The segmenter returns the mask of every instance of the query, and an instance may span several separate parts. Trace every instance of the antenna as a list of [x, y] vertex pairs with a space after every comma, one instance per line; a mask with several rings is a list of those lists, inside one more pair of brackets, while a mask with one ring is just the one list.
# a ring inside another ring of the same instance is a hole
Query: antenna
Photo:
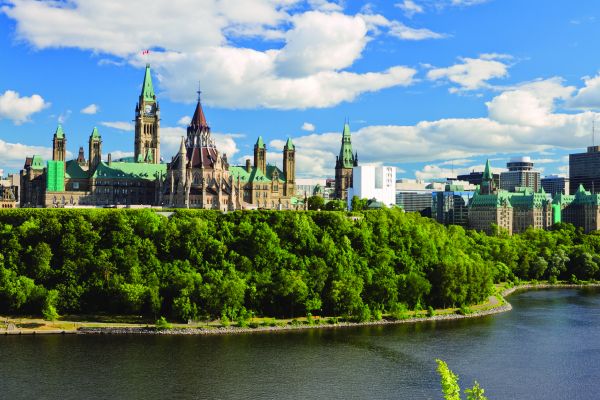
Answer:
[[201, 98], [201, 84], [199, 79], [198, 84], [198, 88], [197, 92], [198, 96], [198, 102], [200, 102]]

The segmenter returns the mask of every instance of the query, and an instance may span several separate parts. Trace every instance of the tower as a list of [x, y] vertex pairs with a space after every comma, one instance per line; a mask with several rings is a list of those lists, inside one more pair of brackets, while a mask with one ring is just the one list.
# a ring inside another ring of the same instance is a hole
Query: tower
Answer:
[[66, 161], [66, 138], [63, 130], [61, 124], [59, 124], [54, 134], [53, 139], [53, 150], [52, 161]]
[[295, 147], [291, 139], [292, 138], [288, 138], [283, 150], [283, 170], [286, 180], [284, 188], [284, 196], [293, 196], [295, 192]]
[[346, 120], [343, 130], [341, 146], [339, 155], [336, 157], [335, 178], [335, 198], [342, 200], [347, 200], [347, 189], [352, 186], [352, 168], [358, 165], [358, 156], [352, 152], [351, 135], [349, 124]]
[[97, 128], [95, 126], [89, 138], [89, 170], [92, 172], [101, 161], [102, 151], [102, 140]]
[[266, 172], [266, 147], [262, 138], [260, 135], [254, 147], [254, 166], [259, 169], [265, 174]]
[[142, 89], [135, 111], [135, 146], [134, 156], [136, 162], [156, 163], [160, 163], [160, 137], [159, 133], [160, 117], [160, 109], [154, 92], [149, 63], [146, 66]]
[[489, 159], [487, 159], [484, 171], [482, 178], [482, 183], [480, 189], [480, 194], [496, 194], [497, 191], [491, 170], [491, 165]]

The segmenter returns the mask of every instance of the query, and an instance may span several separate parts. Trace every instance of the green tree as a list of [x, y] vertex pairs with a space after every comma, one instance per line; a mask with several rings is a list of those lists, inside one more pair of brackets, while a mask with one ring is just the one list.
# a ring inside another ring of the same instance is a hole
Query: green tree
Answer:
[[325, 205], [325, 201], [323, 197], [319, 196], [312, 196], [308, 198], [308, 209], [311, 210], [323, 210]]

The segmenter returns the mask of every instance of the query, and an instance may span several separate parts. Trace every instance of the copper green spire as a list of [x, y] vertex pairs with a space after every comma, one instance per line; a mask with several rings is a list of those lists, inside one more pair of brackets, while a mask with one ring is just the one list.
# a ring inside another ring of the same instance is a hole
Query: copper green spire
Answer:
[[493, 180], [493, 176], [491, 170], [491, 165], [489, 159], [485, 161], [487, 162], [486, 163], [485, 168], [482, 179], [484, 181], [491, 181]]
[[285, 149], [292, 150], [295, 148], [295, 147], [292, 141], [291, 137], [288, 137], [285, 147]]
[[258, 141], [257, 139], [256, 146], [259, 148], [264, 148], [266, 147], [262, 138], [262, 136], [259, 136]]
[[155, 100], [155, 95], [151, 76], [150, 69], [150, 65], [146, 64], [145, 74], [142, 89], [141, 97], [146, 101], [151, 101]]
[[98, 130], [97, 127], [94, 127], [92, 132], [91, 134], [91, 138], [100, 138], [100, 135]]
[[351, 139], [351, 133], [349, 123], [347, 120], [344, 125], [342, 139], [342, 143], [339, 156], [338, 161], [343, 168], [352, 168], [355, 164], [355, 158], [352, 150]]
[[64, 138], [64, 132], [61, 124], [58, 124], [57, 128], [55, 132], [56, 138]]

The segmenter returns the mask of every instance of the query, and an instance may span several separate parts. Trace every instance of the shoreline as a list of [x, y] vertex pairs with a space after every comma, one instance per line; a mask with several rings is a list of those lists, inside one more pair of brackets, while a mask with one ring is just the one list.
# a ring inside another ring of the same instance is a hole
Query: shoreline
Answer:
[[[498, 314], [512, 310], [512, 306], [505, 298], [519, 291], [545, 289], [580, 289], [588, 287], [595, 288], [600, 287], [600, 283], [580, 284], [553, 284], [542, 283], [538, 284], [524, 284], [504, 289], [498, 293], [501, 298], [498, 304], [488, 309], [473, 312], [465, 315], [456, 313], [437, 315], [430, 317], [416, 317], [398, 320], [386, 320], [362, 322], [341, 322], [334, 324], [290, 325], [278, 326], [240, 327], [235, 326], [212, 328], [181, 328], [159, 329], [150, 326], [142, 327], [81, 327], [75, 330], [17, 330], [0, 332], [0, 335], [29, 335], [67, 334], [90, 335], [192, 335], [201, 336], [224, 335], [256, 333], [270, 333], [296, 331], [311, 329], [326, 329], [405, 324], [414, 324], [428, 322], [459, 320], [469, 318], [478, 318]], [[485, 305], [493, 302], [493, 294]]]

